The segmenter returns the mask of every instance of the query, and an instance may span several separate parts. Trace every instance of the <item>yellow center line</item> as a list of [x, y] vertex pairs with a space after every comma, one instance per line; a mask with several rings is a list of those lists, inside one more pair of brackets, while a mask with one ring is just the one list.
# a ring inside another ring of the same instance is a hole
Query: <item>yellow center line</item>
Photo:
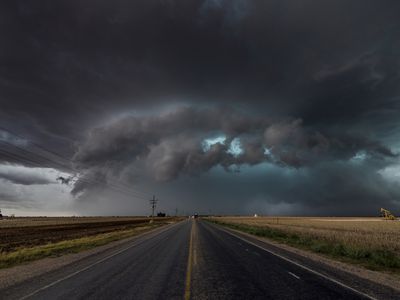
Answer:
[[191, 289], [191, 278], [192, 268], [192, 264], [193, 240], [193, 231], [194, 233], [193, 226], [194, 228], [193, 223], [195, 221], [192, 221], [191, 228], [190, 238], [189, 247], [189, 251], [187, 267], [186, 276], [185, 290], [185, 294], [184, 296], [185, 300], [189, 300], [190, 299]]
[[197, 254], [196, 247], [194, 247], [193, 252], [193, 265], [196, 266], [197, 264]]
[[197, 222], [196, 220], [193, 224], [193, 266], [196, 267], [197, 263], [197, 245], [196, 241], [197, 233]]

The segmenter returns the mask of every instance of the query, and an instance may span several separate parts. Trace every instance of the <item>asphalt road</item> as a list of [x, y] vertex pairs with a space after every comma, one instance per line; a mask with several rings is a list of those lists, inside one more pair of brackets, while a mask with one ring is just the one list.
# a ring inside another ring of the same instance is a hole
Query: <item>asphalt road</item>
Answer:
[[200, 220], [188, 220], [167, 227], [159, 231], [146, 235], [126, 244], [121, 245], [110, 253], [95, 256], [14, 286], [0, 292], [0, 299], [180, 299], [369, 299], [345, 282], [336, 283], [334, 279], [315, 270], [292, 262], [270, 253], [261, 246], [251, 242], [249, 243], [241, 236], [233, 235], [217, 226]]

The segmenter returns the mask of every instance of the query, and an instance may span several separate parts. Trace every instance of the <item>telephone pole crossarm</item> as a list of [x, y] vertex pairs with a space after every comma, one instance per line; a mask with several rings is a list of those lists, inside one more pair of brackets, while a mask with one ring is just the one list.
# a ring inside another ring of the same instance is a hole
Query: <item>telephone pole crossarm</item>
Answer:
[[158, 198], [157, 200], [153, 194], [153, 197], [150, 201], [150, 202], [152, 209], [152, 219], [154, 218], [154, 214], [155, 210], [158, 200]]

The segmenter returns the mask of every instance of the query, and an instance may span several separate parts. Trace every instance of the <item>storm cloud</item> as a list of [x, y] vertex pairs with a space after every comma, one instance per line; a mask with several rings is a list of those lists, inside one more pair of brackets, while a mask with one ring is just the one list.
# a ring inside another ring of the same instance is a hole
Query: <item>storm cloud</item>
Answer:
[[[277, 121], [267, 118], [256, 118], [231, 109], [221, 108], [196, 109], [189, 107], [185, 107], [164, 113], [160, 112], [157, 116], [127, 117], [105, 126], [93, 129], [78, 150], [74, 157], [74, 162], [78, 169], [84, 169], [93, 166], [97, 168], [102, 165], [111, 166], [115, 164], [117, 169], [121, 169], [125, 165], [142, 161], [154, 171], [156, 179], [169, 180], [176, 178], [181, 173], [196, 173], [210, 170], [214, 166], [221, 165], [227, 169], [232, 165], [255, 164], [269, 161], [291, 167], [299, 167], [303, 165], [308, 165], [321, 160], [349, 159], [359, 152], [364, 151], [374, 157], [379, 157], [383, 159], [397, 157], [392, 151], [378, 142], [356, 137], [325, 136], [319, 132], [308, 130], [302, 126], [302, 121], [298, 119], [294, 120]], [[236, 138], [238, 153], [232, 151], [232, 143]], [[208, 148], [204, 149], [204, 142], [208, 142]], [[212, 141], [217, 136], [221, 139]]]
[[[125, 212], [129, 202], [124, 195], [114, 195], [113, 191], [127, 185], [145, 198], [159, 192], [167, 207], [180, 206], [190, 209], [228, 206], [237, 214], [266, 206], [287, 213], [334, 214], [348, 213], [375, 214], [377, 207], [386, 205], [394, 210], [399, 209], [400, 195], [396, 191], [396, 175], [383, 170], [397, 170], [400, 147], [398, 130], [400, 117], [400, 3], [393, 1], [363, 0], [350, 1], [282, 0], [254, 1], [232, 0], [159, 1], [102, 1], [46, 1], [42, 2], [6, 1], [0, 4], [1, 33], [0, 38], [0, 162], [31, 168], [49, 168], [69, 173], [72, 191], [78, 208], [84, 205], [87, 213], [96, 206], [96, 196], [103, 190], [103, 212], [108, 211], [112, 201], [121, 201], [120, 211]], [[20, 172], [12, 174], [0, 175], [10, 182], [31, 183], [41, 181]], [[147, 204], [135, 204], [130, 213], [143, 213]], [[188, 185], [197, 194], [189, 196], [185, 191]]]

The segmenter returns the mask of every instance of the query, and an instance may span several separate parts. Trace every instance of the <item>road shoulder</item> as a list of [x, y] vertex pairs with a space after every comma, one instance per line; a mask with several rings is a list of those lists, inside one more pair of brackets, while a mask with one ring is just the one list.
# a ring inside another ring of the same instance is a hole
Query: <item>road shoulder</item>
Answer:
[[347, 284], [367, 294], [373, 295], [379, 299], [400, 299], [400, 280], [388, 274], [367, 270], [358, 266], [350, 265], [313, 253], [275, 242], [267, 239], [215, 224], [209, 222], [209, 224], [217, 227], [222, 230], [235, 235], [260, 247], [276, 254], [282, 256], [308, 268], [315, 270], [333, 279]]

